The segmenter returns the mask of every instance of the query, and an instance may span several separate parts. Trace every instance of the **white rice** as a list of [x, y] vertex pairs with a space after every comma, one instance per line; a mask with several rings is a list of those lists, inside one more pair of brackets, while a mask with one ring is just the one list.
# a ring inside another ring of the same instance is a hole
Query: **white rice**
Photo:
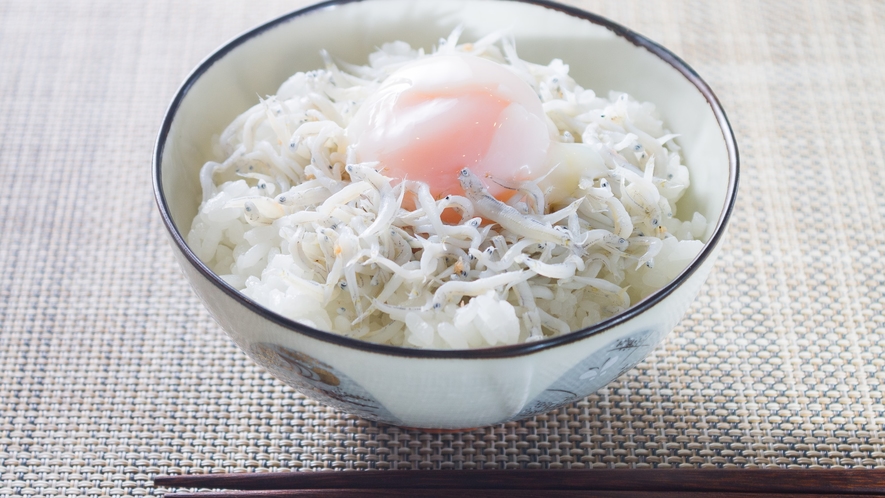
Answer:
[[[699, 253], [708, 222], [698, 213], [689, 213], [684, 222], [676, 217], [676, 202], [689, 186], [689, 178], [673, 136], [656, 115], [654, 104], [637, 102], [626, 94], [611, 92], [606, 99], [576, 84], [568, 75], [568, 66], [556, 59], [544, 67], [518, 59], [512, 45], [496, 33], [471, 44], [457, 45], [457, 33], [440, 43], [437, 53], [469, 52], [508, 65], [534, 87], [565, 142], [580, 142], [603, 152], [609, 171], [606, 175], [585, 178], [566, 201], [546, 211], [573, 208], [551, 226], [567, 243], [541, 240], [495, 223], [481, 225], [475, 217], [454, 225], [441, 223], [438, 213], [452, 202], [472, 204], [468, 197], [451, 196], [408, 210], [400, 206], [402, 187], [392, 189], [364, 166], [350, 164], [345, 129], [360, 105], [396, 67], [420, 57], [431, 57], [401, 41], [385, 44], [362, 67], [333, 61], [326, 55], [326, 68], [294, 75], [281, 86], [276, 96], [267, 97], [233, 121], [214, 144], [218, 161], [205, 164], [200, 175], [204, 197], [187, 239], [197, 256], [232, 286], [266, 308], [311, 327], [369, 341], [399, 346], [438, 349], [465, 349], [522, 343], [585, 328], [621, 312], [672, 280]], [[542, 219], [530, 213], [526, 198], [509, 202], [520, 212], [520, 222]], [[379, 214], [391, 219], [366, 234]], [[348, 171], [373, 176], [358, 181]], [[647, 202], [636, 202], [638, 191]]]

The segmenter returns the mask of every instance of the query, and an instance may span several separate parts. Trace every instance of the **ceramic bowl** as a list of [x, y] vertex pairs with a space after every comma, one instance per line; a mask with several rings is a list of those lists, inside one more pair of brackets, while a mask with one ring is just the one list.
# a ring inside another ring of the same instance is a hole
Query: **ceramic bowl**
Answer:
[[[531, 417], [591, 394], [638, 363], [673, 329], [697, 294], [712, 267], [734, 203], [738, 177], [738, 155], [733, 133], [717, 98], [700, 77], [673, 53], [636, 33], [590, 13], [543, 1], [451, 0], [418, 3], [411, 0], [330, 1], [285, 15], [236, 37], [199, 64], [174, 97], [161, 128], [154, 153], [153, 174], [156, 198], [177, 258], [190, 284], [220, 325], [246, 354], [281, 380], [318, 401], [371, 420], [407, 427], [442, 429], [471, 428]], [[578, 83], [604, 96], [610, 90], [625, 91], [640, 100], [654, 102], [671, 130], [682, 135], [680, 141], [692, 180], [691, 192], [679, 202], [680, 212], [699, 211], [711, 221], [703, 250], [674, 281], [620, 315], [581, 331], [528, 344], [467, 351], [431, 351], [376, 345], [309, 328], [266, 309], [231, 288], [200, 261], [185, 241], [201, 198], [198, 171], [211, 156], [211, 139], [239, 114], [254, 104], [258, 95], [274, 94], [281, 83], [294, 72], [322, 67], [321, 48], [346, 61], [359, 62], [384, 41], [403, 40], [429, 50], [458, 25], [464, 26], [463, 40], [471, 40], [498, 29], [507, 29], [514, 37], [522, 59], [545, 64], [555, 57], [566, 61]]]

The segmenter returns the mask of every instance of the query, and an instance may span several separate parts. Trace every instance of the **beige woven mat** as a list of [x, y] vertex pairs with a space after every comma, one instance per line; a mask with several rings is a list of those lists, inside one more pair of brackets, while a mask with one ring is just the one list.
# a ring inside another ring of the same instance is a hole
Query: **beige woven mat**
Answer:
[[0, 495], [53, 494], [151, 494], [150, 478], [158, 473], [324, 469], [393, 469], [654, 466], [885, 466], [885, 353], [883, 246], [885, 242], [885, 89], [885, 3], [875, 1], [575, 2], [649, 36], [679, 54], [711, 84], [727, 110], [739, 140], [743, 172], [737, 210], [718, 265], [687, 316], [662, 347], [632, 371], [588, 399], [538, 418], [458, 435], [436, 435], [377, 426], [306, 399], [264, 373], [229, 342], [195, 298], [175, 264], [152, 199], [149, 170], [152, 145], [168, 101], [189, 70], [215, 47], [242, 30], [301, 5], [284, 1], [0, 1], [0, 402]]

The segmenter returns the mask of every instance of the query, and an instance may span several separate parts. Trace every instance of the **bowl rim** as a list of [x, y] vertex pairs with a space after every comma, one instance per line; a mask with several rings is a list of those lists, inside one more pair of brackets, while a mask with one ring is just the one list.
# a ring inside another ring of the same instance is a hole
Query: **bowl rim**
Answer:
[[672, 52], [655, 42], [625, 27], [596, 14], [549, 0], [494, 0], [490, 1], [530, 4], [550, 9], [600, 25], [633, 44], [649, 51], [677, 70], [700, 91], [713, 111], [726, 145], [729, 165], [729, 177], [724, 206], [710, 238], [693, 261], [670, 282], [627, 310], [594, 325], [563, 335], [528, 343], [467, 350], [447, 350], [421, 349], [372, 343], [312, 328], [273, 312], [247, 297], [224, 281], [201, 261], [190, 248], [172, 220], [162, 183], [162, 157], [172, 123], [183, 100], [197, 80], [214, 64], [235, 48], [265, 32], [294, 19], [319, 10], [332, 9], [351, 3], [359, 3], [374, 0], [327, 0], [280, 16], [241, 33], [219, 47], [196, 66], [180, 86], [167, 109], [155, 143], [152, 162], [152, 175], [154, 196], [164, 224], [177, 248], [191, 265], [217, 288], [242, 305], [266, 319], [292, 332], [300, 333], [320, 341], [367, 352], [400, 357], [467, 360], [518, 357], [570, 344], [607, 331], [639, 315], [659, 303], [693, 275], [714, 252], [725, 233], [725, 228], [734, 208], [739, 180], [739, 154], [733, 130], [723, 108], [712, 90], [696, 71]]

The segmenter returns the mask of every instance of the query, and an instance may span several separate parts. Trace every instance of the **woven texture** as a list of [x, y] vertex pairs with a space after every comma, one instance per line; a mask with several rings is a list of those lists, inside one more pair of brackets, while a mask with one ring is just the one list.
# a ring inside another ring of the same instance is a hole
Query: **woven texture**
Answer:
[[680, 325], [653, 355], [605, 389], [567, 408], [528, 420], [462, 434], [440, 435], [376, 425], [304, 398], [268, 375], [234, 347], [196, 299], [176, 266], [153, 201], [148, 170], [153, 142], [168, 101], [193, 65], [239, 31], [303, 5], [297, 1], [22, 1], [0, 0], [0, 383], [0, 496], [154, 494], [150, 479], [157, 473], [355, 469], [586, 468], [628, 466], [782, 466], [885, 467], [885, 317], [885, 266], [880, 248], [885, 247], [885, 89], [885, 4], [880, 1], [590, 1], [572, 2], [647, 35], [677, 53], [706, 79], [723, 103], [739, 139], [743, 181], [733, 222], [714, 272]]

